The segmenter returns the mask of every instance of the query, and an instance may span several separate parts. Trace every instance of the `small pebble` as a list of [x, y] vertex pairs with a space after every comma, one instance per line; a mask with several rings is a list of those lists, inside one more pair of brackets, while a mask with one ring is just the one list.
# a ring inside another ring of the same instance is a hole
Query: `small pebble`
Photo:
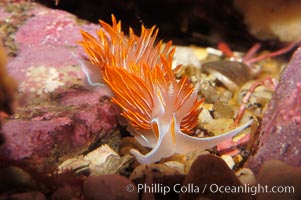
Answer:
[[184, 167], [185, 169], [185, 165], [182, 163], [175, 161], [167, 161], [169, 162], [165, 162], [164, 165], [166, 165], [171, 168], [176, 169], [180, 174], [184, 174], [185, 172]]
[[236, 173], [237, 176], [242, 184], [245, 185], [243, 184], [255, 185], [257, 181], [256, 182], [256, 178], [254, 174], [251, 170], [252, 169], [247, 168], [243, 168], [239, 170]]
[[226, 163], [230, 169], [234, 169], [233, 168], [235, 164], [234, 160], [233, 159], [230, 155], [222, 155], [221, 157]]
[[243, 157], [239, 154], [235, 156], [234, 155], [233, 159], [236, 164], [238, 164], [242, 162], [243, 161]]
[[85, 181], [83, 185], [83, 195], [85, 200], [99, 200], [103, 199], [108, 200], [115, 200], [119, 199], [126, 200], [133, 200], [138, 199], [138, 196], [137, 189], [133, 182], [132, 182], [128, 179], [122, 176], [113, 174], [111, 175], [93, 176], [89, 176]]
[[152, 172], [156, 172], [158, 174], [165, 175], [169, 175], [180, 174], [178, 170], [174, 168], [164, 164], [152, 164], [146, 165], [142, 164], [135, 168], [131, 175], [129, 179], [132, 180], [133, 180], [145, 177], [145, 176], [148, 172], [150, 169]]

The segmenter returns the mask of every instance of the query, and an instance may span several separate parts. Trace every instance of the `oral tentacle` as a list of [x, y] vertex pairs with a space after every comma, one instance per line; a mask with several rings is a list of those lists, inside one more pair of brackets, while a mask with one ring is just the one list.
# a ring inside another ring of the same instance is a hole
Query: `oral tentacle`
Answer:
[[133, 156], [134, 155], [139, 163], [146, 164], [154, 163], [162, 159], [162, 158], [166, 158], [172, 156], [176, 151], [176, 143], [173, 142], [173, 136], [171, 132], [169, 131], [172, 131], [171, 123], [167, 124], [162, 124], [159, 119], [154, 119], [152, 123], [157, 125], [155, 126], [158, 127], [158, 136], [156, 144], [152, 149], [151, 151], [144, 155], [135, 149], [131, 149], [130, 152]]

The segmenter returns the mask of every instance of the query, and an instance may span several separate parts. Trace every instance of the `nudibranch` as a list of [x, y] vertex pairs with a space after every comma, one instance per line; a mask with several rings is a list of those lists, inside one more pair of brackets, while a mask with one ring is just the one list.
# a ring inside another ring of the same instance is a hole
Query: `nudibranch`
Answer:
[[229, 132], [218, 136], [206, 138], [201, 138], [193, 137], [194, 130], [198, 123], [197, 117], [204, 99], [198, 99], [197, 91], [199, 86], [191, 84], [186, 76], [177, 81], [172, 70], [172, 61], [175, 50], [170, 41], [163, 46], [162, 41], [156, 43], [156, 38], [158, 31], [154, 26], [147, 30], [142, 24], [141, 36], [136, 35], [130, 27], [128, 38], [121, 29], [121, 22], [116, 20], [112, 14], [112, 26], [101, 20], [99, 22], [102, 28], [97, 31], [97, 35], [98, 39], [85, 31], [81, 31], [83, 39], [80, 43], [89, 57], [90, 61], [98, 67], [105, 83], [110, 87], [114, 95], [111, 100], [122, 109], [121, 115], [127, 119], [129, 124], [128, 129], [138, 142], [142, 145], [151, 148], [151, 151], [144, 155], [134, 149], [130, 151], [136, 158], [138, 162], [146, 164], [153, 163], [176, 153], [186, 153], [198, 149], [205, 149], [210, 148], [227, 139], [232, 137], [251, 124], [251, 120]]

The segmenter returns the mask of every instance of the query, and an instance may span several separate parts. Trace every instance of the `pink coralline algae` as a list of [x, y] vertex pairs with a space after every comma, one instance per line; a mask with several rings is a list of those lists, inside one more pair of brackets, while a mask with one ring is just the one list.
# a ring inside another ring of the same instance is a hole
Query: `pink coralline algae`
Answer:
[[[78, 41], [82, 38], [78, 33], [81, 29], [89, 31], [94, 31], [99, 27], [93, 24], [78, 24], [76, 17], [64, 11], [49, 9], [40, 5], [29, 2], [27, 4], [34, 4], [31, 10], [27, 11], [28, 18], [24, 21], [20, 22], [18, 29], [14, 36], [17, 47], [16, 57], [10, 58], [7, 67], [9, 73], [19, 81], [20, 85], [25, 84], [28, 89], [32, 87], [36, 89], [39, 85], [37, 84], [30, 86], [36, 77], [30, 76], [34, 73], [38, 75], [38, 70], [40, 71], [46, 68], [44, 76], [44, 80], [53, 78], [63, 84], [59, 84], [59, 86], [68, 86], [77, 79], [84, 79], [85, 77], [81, 70], [78, 60], [72, 54], [79, 56], [84, 55], [82, 49], [78, 47]], [[0, 13], [0, 17], [3, 16], [0, 21], [6, 21], [10, 20], [10, 16], [4, 15], [6, 10], [3, 10], [4, 14]], [[46, 75], [48, 74], [54, 75], [52, 77]], [[27, 82], [31, 78], [30, 83]]]
[[257, 148], [255, 154], [247, 161], [247, 166], [251, 168], [256, 172], [258, 171], [260, 167], [265, 161], [274, 159], [279, 160], [293, 166], [301, 166], [301, 158], [300, 154], [301, 148], [301, 74], [301, 47], [294, 54], [286, 69], [282, 73], [280, 81], [270, 102], [267, 110], [263, 117], [262, 127], [260, 132], [259, 141], [255, 148]]
[[[3, 124], [2, 131], [6, 139], [6, 143], [0, 147], [0, 156], [4, 156], [14, 160], [21, 160], [33, 167], [43, 169], [55, 166], [61, 161], [71, 156], [86, 150], [92, 144], [97, 140], [108, 135], [114, 128], [116, 124], [116, 119], [117, 113], [115, 109], [108, 99], [101, 98], [101, 92], [77, 91], [70, 91], [55, 99], [57, 105], [45, 106], [47, 105], [36, 106], [32, 109], [28, 108], [20, 114], [22, 116], [18, 119], [12, 119]], [[84, 96], [91, 94], [90, 101], [86, 101]], [[78, 93], [77, 102], [73, 100], [74, 93]]]
[[291, 121], [289, 122], [295, 123], [300, 125], [301, 123], [301, 82], [299, 82], [296, 87], [292, 93], [292, 95], [288, 97], [287, 101], [282, 105], [282, 108], [279, 113], [283, 121], [284, 122]]

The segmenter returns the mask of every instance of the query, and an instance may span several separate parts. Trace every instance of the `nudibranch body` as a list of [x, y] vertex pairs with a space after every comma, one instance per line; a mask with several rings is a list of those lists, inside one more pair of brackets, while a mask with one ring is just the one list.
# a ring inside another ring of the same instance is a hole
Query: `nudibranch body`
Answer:
[[83, 40], [81, 43], [89, 57], [91, 62], [99, 67], [101, 73], [106, 84], [110, 87], [114, 94], [112, 101], [122, 109], [121, 115], [125, 117], [129, 123], [129, 130], [135, 137], [138, 142], [144, 146], [152, 148], [152, 150], [143, 156], [139, 151], [132, 149], [131, 152], [136, 158], [138, 162], [146, 164], [153, 163], [176, 153], [184, 153], [198, 149], [204, 149], [209, 148], [233, 136], [246, 127], [250, 125], [251, 121], [227, 133], [215, 137], [205, 138], [198, 138], [191, 136], [198, 123], [197, 117], [204, 99], [199, 100], [197, 94], [198, 86], [193, 86], [185, 76], [179, 82], [175, 77], [172, 70], [172, 60], [175, 49], [171, 47], [171, 41], [163, 46], [161, 41], [155, 44], [155, 42], [158, 31], [155, 27], [147, 29], [142, 25], [141, 36], [136, 36], [131, 28], [127, 38], [121, 30], [121, 21], [117, 22], [114, 16], [112, 16], [112, 26], [100, 20], [102, 28], [97, 31], [98, 40], [87, 32], [82, 31]]

